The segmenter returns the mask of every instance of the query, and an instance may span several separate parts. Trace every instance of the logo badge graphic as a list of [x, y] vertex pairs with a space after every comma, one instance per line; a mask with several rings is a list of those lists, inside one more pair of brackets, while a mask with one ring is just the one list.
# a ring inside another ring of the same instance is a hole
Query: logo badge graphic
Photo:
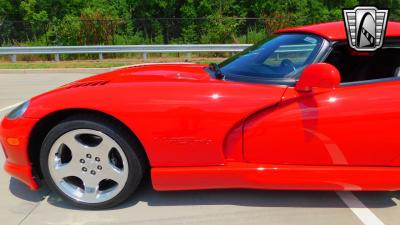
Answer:
[[369, 6], [359, 6], [351, 10], [343, 10], [343, 14], [345, 21], [345, 25], [347, 33], [348, 42], [350, 46], [354, 49], [358, 51], [374, 51], [382, 47], [385, 35], [389, 10], [379, 10], [375, 7]]

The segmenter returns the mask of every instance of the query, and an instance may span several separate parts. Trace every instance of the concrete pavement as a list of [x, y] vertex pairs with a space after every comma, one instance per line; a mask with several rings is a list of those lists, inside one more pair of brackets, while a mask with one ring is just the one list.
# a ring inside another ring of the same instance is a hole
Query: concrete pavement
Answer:
[[[355, 198], [343, 201], [335, 192], [275, 191], [235, 190], [190, 191], [182, 192], [156, 192], [152, 189], [149, 181], [144, 182], [137, 192], [128, 202], [114, 209], [99, 211], [91, 211], [74, 208], [64, 202], [57, 196], [51, 193], [46, 187], [42, 187], [38, 192], [33, 192], [0, 169], [0, 223], [9, 225], [16, 224], [34, 225], [39, 224], [78, 224], [192, 224], [196, 225], [239, 224], [247, 225], [254, 224], [269, 224], [273, 225], [282, 224], [330, 224], [334, 225], [343, 224], [377, 224], [377, 220], [383, 224], [400, 224], [399, 192], [374, 192], [349, 194]], [[0, 118], [11, 109], [1, 110], [6, 107], [30, 98], [35, 95], [74, 80], [88, 76], [99, 71], [55, 71], [49, 72], [39, 71], [9, 72], [0, 70]], [[0, 164], [4, 163], [4, 155], [0, 152]], [[349, 205], [353, 204], [356, 208], [350, 209]]]

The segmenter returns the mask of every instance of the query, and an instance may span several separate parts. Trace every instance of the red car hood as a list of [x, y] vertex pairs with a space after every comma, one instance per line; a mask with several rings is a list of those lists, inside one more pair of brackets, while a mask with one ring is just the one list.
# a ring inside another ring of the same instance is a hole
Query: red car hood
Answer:
[[104, 81], [105, 82], [161, 82], [176, 81], [180, 80], [185, 81], [192, 81], [211, 80], [210, 74], [205, 71], [207, 65], [189, 64], [144, 64], [128, 67], [122, 68], [114, 71], [101, 74], [97, 75], [74, 82], [75, 83], [72, 84]]
[[281, 98], [287, 87], [283, 85], [269, 85], [217, 80], [205, 71], [205, 65], [181, 64], [159, 64], [130, 67], [90, 77], [68, 85], [43, 95], [31, 99], [30, 105], [24, 116], [28, 118], [43, 118], [48, 115], [69, 110], [88, 110], [103, 113], [119, 120], [135, 133], [141, 141], [151, 162], [153, 167], [172, 166], [221, 165], [225, 158], [241, 157], [242, 151], [241, 129], [245, 120], [253, 115], [258, 115], [262, 112], [268, 113], [270, 108], [280, 102]]

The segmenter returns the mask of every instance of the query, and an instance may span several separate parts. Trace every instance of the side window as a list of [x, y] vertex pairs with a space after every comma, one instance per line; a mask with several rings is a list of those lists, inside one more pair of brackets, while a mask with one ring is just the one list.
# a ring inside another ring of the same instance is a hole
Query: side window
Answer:
[[270, 66], [279, 66], [286, 58], [286, 60], [290, 60], [295, 65], [303, 65], [307, 60], [310, 56], [311, 54], [314, 50], [317, 44], [303, 43], [304, 44], [283, 45], [276, 49], [264, 62], [265, 65]]
[[352, 49], [343, 43], [335, 45], [331, 53], [325, 61], [337, 67], [341, 74], [341, 79], [343, 83], [350, 82], [364, 81], [378, 79], [400, 76], [400, 46], [395, 46], [391, 45], [385, 46], [375, 52], [357, 52]]
[[238, 54], [224, 61], [220, 65], [222, 73], [232, 76], [242, 76], [275, 80], [294, 79], [305, 66], [313, 62], [319, 52], [324, 41], [321, 37], [307, 34], [282, 34], [270, 40], [266, 40], [257, 44]]

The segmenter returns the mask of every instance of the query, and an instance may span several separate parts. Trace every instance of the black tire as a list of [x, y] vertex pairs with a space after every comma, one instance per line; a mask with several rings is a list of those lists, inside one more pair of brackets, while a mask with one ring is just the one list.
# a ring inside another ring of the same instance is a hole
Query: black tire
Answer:
[[[123, 127], [114, 121], [100, 116], [86, 115], [78, 115], [69, 118], [63, 121], [50, 130], [43, 143], [40, 154], [40, 164], [44, 179], [52, 191], [56, 193], [68, 202], [77, 207], [87, 209], [104, 209], [113, 207], [125, 201], [135, 192], [145, 173], [146, 169], [146, 161], [144, 156], [142, 147], [138, 140]], [[59, 189], [51, 177], [48, 165], [48, 159], [50, 150], [55, 141], [64, 134], [75, 129], [90, 129], [102, 132], [110, 137], [120, 145], [128, 161], [128, 177], [124, 187], [115, 197], [107, 201], [99, 203], [86, 203], [75, 200], [64, 193]]]

